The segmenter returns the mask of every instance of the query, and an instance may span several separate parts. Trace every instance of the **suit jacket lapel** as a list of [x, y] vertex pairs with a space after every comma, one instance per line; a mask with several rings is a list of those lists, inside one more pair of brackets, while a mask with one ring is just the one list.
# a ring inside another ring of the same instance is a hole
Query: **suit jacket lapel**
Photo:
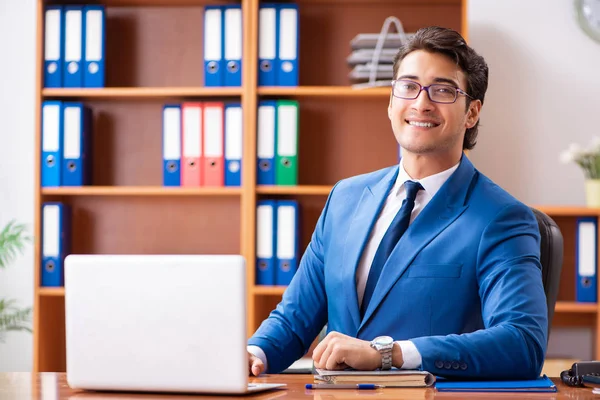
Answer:
[[380, 211], [391, 188], [395, 182], [399, 168], [397, 167], [392, 169], [381, 181], [371, 187], [365, 187], [348, 231], [344, 248], [342, 259], [344, 290], [344, 295], [348, 296], [346, 299], [351, 317], [354, 324], [354, 332], [357, 332], [360, 322], [360, 313], [358, 303], [355, 278], [358, 265], [360, 259], [365, 245], [371, 233], [373, 226], [379, 215]]
[[474, 167], [464, 155], [460, 165], [413, 222], [401, 238], [385, 264], [362, 322], [359, 329], [363, 327], [374, 313], [378, 306], [405, 271], [419, 252], [448, 226], [461, 215], [468, 206], [465, 200], [475, 173]]

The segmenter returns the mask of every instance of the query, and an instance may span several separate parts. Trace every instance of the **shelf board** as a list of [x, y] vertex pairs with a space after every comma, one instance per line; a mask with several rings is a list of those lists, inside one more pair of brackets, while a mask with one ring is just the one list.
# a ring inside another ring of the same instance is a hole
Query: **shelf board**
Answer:
[[38, 294], [41, 296], [51, 296], [60, 297], [64, 296], [65, 292], [65, 291], [64, 287], [42, 287], [38, 289]]
[[254, 286], [253, 289], [253, 293], [256, 295], [278, 296], [284, 295], [283, 294], [285, 290], [286, 290], [287, 286]]
[[560, 313], [596, 313], [598, 307], [596, 303], [583, 303], [575, 302], [557, 301], [555, 307], [555, 312]]
[[133, 87], [109, 87], [105, 88], [46, 88], [41, 91], [44, 98], [75, 98], [98, 99], [110, 99], [114, 100], [123, 99], [159, 99], [170, 98], [193, 97], [217, 97], [240, 96], [242, 92], [241, 88], [237, 87]]
[[331, 190], [332, 190], [332, 186], [326, 185], [314, 185], [282, 186], [276, 185], [272, 186], [266, 185], [258, 185], [256, 191], [257, 194], [285, 195], [323, 195], [328, 196]]
[[576, 216], [600, 216], [600, 209], [596, 208], [591, 208], [583, 206], [539, 206], [533, 205], [532, 207], [538, 210], [543, 212], [551, 217]]
[[360, 98], [365, 97], [389, 97], [390, 93], [390, 87], [379, 87], [363, 89], [355, 89], [349, 86], [300, 86], [298, 87], [259, 87], [257, 91], [259, 95], [270, 96], [293, 96], [316, 97], [356, 97]]
[[151, 186], [85, 186], [81, 187], [69, 187], [41, 188], [42, 195], [88, 196], [236, 196], [241, 195], [242, 189], [238, 187], [202, 187], [198, 188]]

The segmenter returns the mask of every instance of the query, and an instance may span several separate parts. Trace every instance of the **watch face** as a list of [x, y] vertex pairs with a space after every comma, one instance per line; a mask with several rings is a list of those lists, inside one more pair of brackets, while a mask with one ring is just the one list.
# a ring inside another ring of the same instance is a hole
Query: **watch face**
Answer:
[[575, 0], [574, 2], [577, 19], [580, 26], [592, 39], [600, 42], [600, 0]]
[[373, 340], [376, 344], [380, 346], [384, 346], [389, 345], [393, 343], [393, 339], [391, 337], [387, 336], [379, 336]]

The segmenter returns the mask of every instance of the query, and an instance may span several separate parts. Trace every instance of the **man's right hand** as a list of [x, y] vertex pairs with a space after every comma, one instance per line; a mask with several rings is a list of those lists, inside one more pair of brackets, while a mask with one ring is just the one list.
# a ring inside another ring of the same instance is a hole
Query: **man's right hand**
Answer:
[[264, 372], [265, 368], [264, 364], [261, 360], [261, 359], [257, 357], [250, 353], [248, 353], [249, 367], [249, 373], [250, 375], [259, 376], [260, 374]]

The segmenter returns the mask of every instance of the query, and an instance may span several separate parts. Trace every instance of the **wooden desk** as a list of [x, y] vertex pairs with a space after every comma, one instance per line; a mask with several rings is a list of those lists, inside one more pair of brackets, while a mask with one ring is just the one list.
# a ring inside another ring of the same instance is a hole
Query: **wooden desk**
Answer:
[[348, 400], [357, 398], [379, 400], [462, 399], [466, 398], [491, 400], [496, 399], [533, 399], [537, 400], [552, 399], [593, 399], [600, 398], [592, 393], [592, 388], [574, 388], [563, 386], [559, 379], [552, 379], [558, 384], [558, 393], [537, 393], [533, 394], [521, 393], [516, 394], [462, 393], [439, 393], [432, 389], [378, 389], [373, 391], [343, 390], [305, 390], [305, 383], [312, 383], [312, 377], [308, 375], [273, 375], [251, 379], [252, 382], [268, 382], [287, 383], [288, 387], [258, 394], [232, 397], [228, 396], [203, 396], [171, 394], [119, 393], [89, 392], [71, 389], [67, 384], [65, 373], [42, 373], [38, 374], [22, 373], [0, 373], [0, 399], [5, 400], [105, 400], [177, 399], [182, 400], [213, 397], [222, 400], [234, 398], [238, 399], [267, 400], [275, 399], [282, 400], [293, 400], [298, 399], [309, 400]]

